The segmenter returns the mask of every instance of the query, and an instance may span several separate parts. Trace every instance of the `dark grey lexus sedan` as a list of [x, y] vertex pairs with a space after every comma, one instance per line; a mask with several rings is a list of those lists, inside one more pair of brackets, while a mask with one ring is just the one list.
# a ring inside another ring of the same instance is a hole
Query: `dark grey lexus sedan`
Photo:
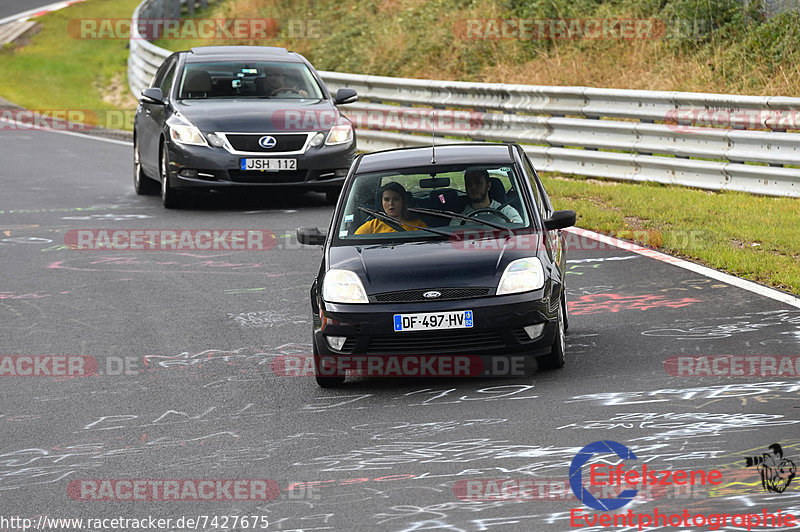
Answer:
[[313, 359], [317, 383], [322, 387], [341, 384], [347, 375], [370, 376], [486, 376], [484, 360], [493, 367], [497, 358], [512, 356], [523, 361], [539, 360], [544, 367], [560, 368], [564, 365], [567, 312], [565, 284], [565, 241], [560, 230], [576, 223], [575, 211], [554, 211], [536, 172], [520, 145], [473, 143], [422, 148], [406, 148], [358, 155], [350, 169], [327, 235], [313, 227], [297, 230], [300, 243], [324, 245], [322, 264], [311, 289]]
[[357, 101], [356, 91], [342, 88], [332, 97], [311, 64], [302, 56], [282, 48], [250, 46], [198, 47], [172, 54], [159, 67], [149, 88], [144, 90], [134, 119], [134, 187], [138, 194], [156, 193], [160, 189], [164, 207], [179, 207], [186, 192], [235, 187], [278, 187], [327, 192], [330, 202], [337, 197], [350, 164], [355, 156], [356, 138], [351, 122], [340, 113], [336, 106]]

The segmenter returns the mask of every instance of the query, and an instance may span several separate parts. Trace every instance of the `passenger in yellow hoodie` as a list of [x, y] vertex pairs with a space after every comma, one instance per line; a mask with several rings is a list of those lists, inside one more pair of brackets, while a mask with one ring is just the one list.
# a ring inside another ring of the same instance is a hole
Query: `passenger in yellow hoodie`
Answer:
[[[405, 188], [397, 182], [389, 182], [381, 187], [381, 204], [384, 213], [403, 222], [401, 225], [407, 231], [419, 230], [411, 226], [428, 227], [421, 219], [407, 219], [408, 215], [406, 201], [407, 194]], [[381, 220], [375, 218], [360, 226], [354, 234], [362, 234], [394, 232], [397, 230]]]

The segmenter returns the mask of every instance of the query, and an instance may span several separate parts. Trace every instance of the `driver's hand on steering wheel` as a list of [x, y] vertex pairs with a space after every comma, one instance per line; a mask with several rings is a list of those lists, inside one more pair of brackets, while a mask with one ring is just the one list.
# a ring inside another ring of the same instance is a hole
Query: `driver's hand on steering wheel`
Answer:
[[[511, 224], [512, 220], [504, 213], [501, 210], [488, 207], [476, 209], [465, 215], [468, 217], [482, 218], [476, 215], [483, 214], [489, 214], [491, 218], [493, 217]], [[467, 220], [461, 220], [459, 225], [465, 225], [467, 222]], [[491, 219], [488, 221], [492, 221]]]
[[308, 97], [308, 92], [303, 89], [298, 89], [290, 87], [283, 87], [274, 90], [271, 92], [271, 96], [275, 96], [284, 92], [290, 92], [295, 93], [303, 97]]

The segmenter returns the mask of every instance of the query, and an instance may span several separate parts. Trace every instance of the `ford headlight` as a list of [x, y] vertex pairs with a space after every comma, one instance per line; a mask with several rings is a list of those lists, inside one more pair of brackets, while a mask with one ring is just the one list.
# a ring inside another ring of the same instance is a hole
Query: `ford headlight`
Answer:
[[324, 143], [327, 145], [333, 145], [345, 143], [352, 141], [353, 137], [353, 130], [351, 124], [346, 123], [333, 126], [329, 132], [327, 141]]
[[496, 294], [500, 295], [526, 292], [543, 288], [545, 279], [543, 266], [541, 262], [538, 258], [524, 258], [512, 261], [506, 268], [500, 280]]
[[368, 299], [364, 288], [358, 275], [351, 271], [338, 269], [331, 269], [326, 274], [323, 281], [322, 294], [323, 300], [333, 303], [368, 303]]
[[175, 142], [181, 144], [203, 146], [208, 146], [207, 142], [198, 128], [187, 121], [171, 117], [167, 122], [169, 129], [171, 139]]

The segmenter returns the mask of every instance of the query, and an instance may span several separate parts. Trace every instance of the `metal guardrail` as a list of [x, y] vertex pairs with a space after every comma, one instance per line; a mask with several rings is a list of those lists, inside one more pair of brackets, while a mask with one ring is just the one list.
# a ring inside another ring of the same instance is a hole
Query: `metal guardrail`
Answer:
[[143, 89], [148, 87], [157, 69], [163, 61], [171, 52], [152, 44], [141, 35], [137, 21], [141, 19], [157, 20], [180, 19], [184, 10], [190, 14], [197, 8], [202, 9], [208, 7], [209, 0], [144, 0], [135, 10], [132, 16], [131, 35], [129, 42], [128, 71], [129, 87], [137, 98]]
[[[800, 130], [800, 98], [748, 96], [698, 93], [479, 83], [410, 79], [331, 72], [320, 72], [331, 93], [344, 86], [358, 90], [359, 102], [341, 108], [346, 115], [365, 117], [453, 109], [470, 111], [477, 120], [477, 127], [436, 130], [438, 144], [476, 140], [520, 142], [539, 170], [638, 181], [650, 181], [716, 190], [735, 190], [766, 195], [800, 197], [800, 134], [784, 130]], [[134, 12], [128, 64], [129, 86], [136, 96], [149, 84], [159, 64], [171, 53], [143, 39], [136, 29], [136, 19], [152, 17], [152, 13], [170, 13], [174, 19], [187, 0], [144, 0]], [[420, 125], [410, 132], [379, 127], [358, 129], [359, 150], [371, 150], [405, 146], [429, 146], [430, 129]], [[724, 116], [730, 127], [693, 127], [691, 115], [705, 112]]]

